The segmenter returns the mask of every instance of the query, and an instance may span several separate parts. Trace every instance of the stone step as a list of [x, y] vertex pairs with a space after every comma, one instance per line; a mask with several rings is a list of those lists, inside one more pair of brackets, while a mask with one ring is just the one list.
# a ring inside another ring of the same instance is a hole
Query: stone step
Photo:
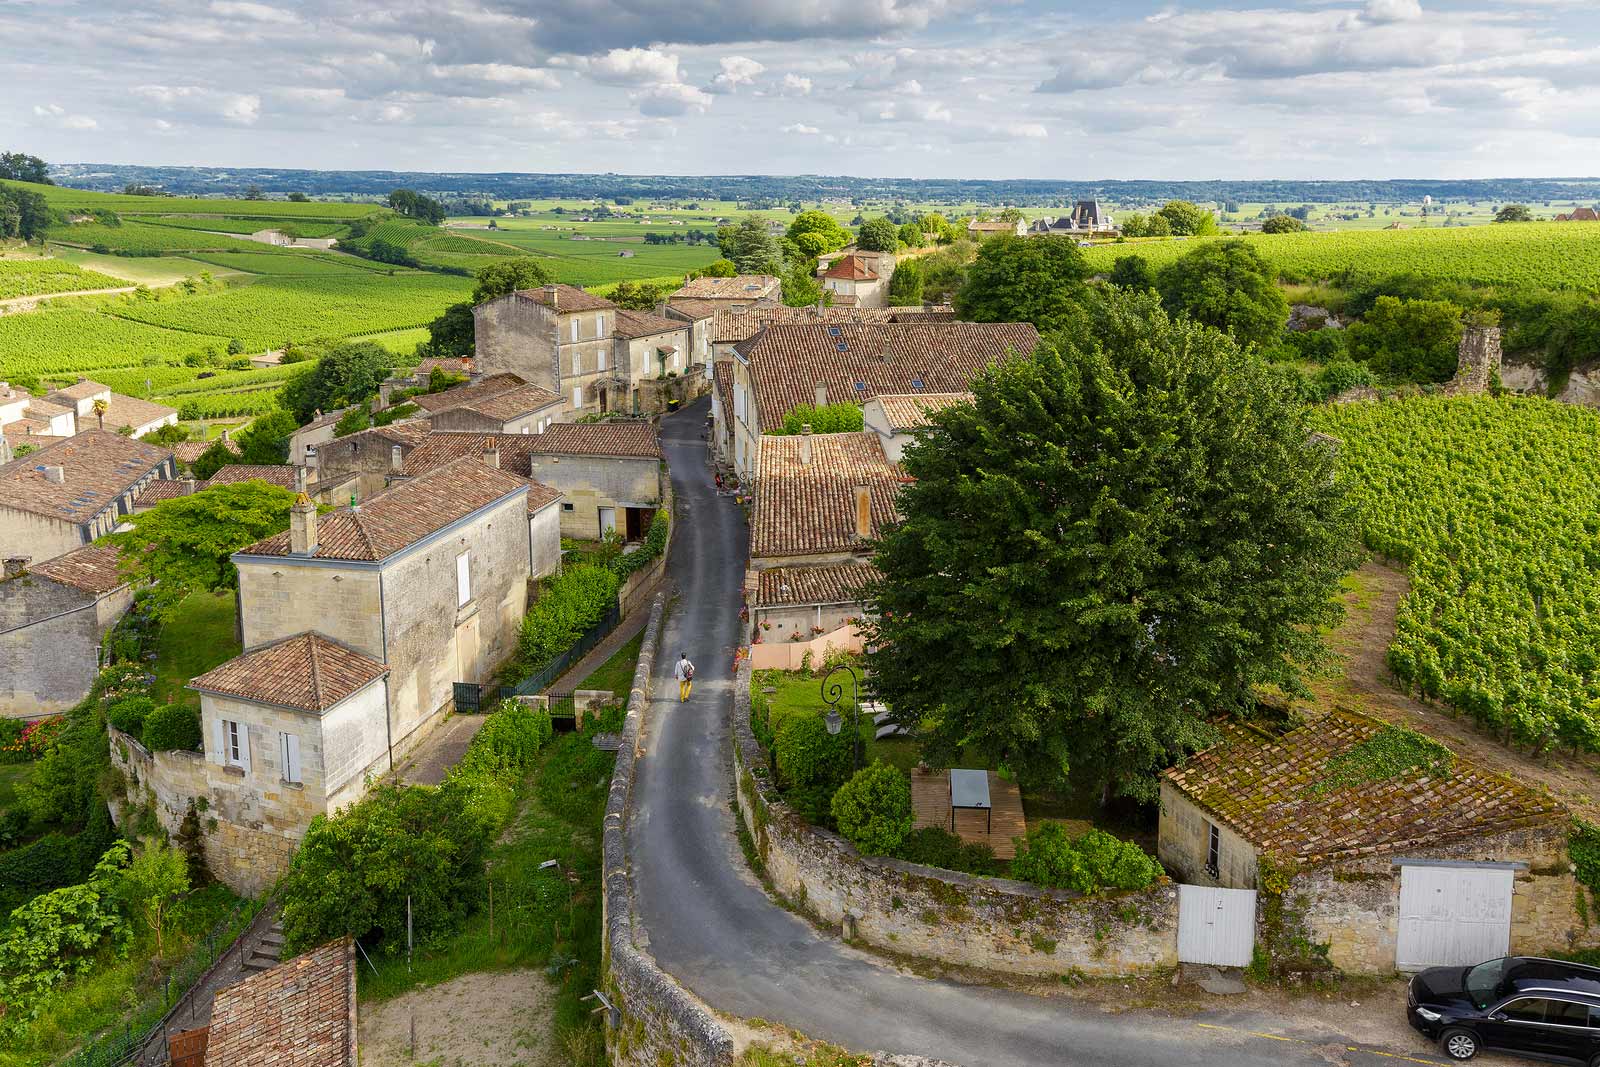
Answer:
[[280, 947], [285, 943], [286, 939], [281, 930], [272, 930], [263, 934], [259, 943], [264, 946], [269, 946]]
[[276, 957], [253, 954], [242, 963], [242, 969], [249, 971], [262, 971], [269, 970], [278, 965], [280, 961]]

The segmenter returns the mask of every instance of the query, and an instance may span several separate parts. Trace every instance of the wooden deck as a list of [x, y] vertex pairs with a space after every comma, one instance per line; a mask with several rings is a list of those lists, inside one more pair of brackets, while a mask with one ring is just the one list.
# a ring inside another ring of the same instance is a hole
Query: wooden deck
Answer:
[[1017, 853], [1013, 839], [1026, 834], [1026, 824], [1020, 791], [1016, 784], [1002, 779], [993, 771], [987, 772], [992, 812], [967, 809], [956, 810], [952, 827], [949, 772], [945, 770], [923, 771], [913, 770], [910, 777], [915, 828], [937, 827], [955, 832], [964, 842], [988, 844], [998, 859], [1011, 860]]

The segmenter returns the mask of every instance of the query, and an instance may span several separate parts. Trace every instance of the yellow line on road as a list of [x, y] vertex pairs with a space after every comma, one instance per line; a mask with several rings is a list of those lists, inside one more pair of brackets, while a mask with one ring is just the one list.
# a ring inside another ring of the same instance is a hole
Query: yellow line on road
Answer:
[[[1196, 1028], [1228, 1032], [1286, 1043], [1300, 1044], [1310, 1046], [1320, 1046], [1326, 1043], [1265, 1032], [1208, 1023], [1195, 1023]], [[1425, 1059], [1409, 1055], [1347, 1045], [1345, 1049], [1350, 1052], [1361, 1053], [1384, 1058], [1439, 1067], [1440, 1061], [1432, 1059]]]

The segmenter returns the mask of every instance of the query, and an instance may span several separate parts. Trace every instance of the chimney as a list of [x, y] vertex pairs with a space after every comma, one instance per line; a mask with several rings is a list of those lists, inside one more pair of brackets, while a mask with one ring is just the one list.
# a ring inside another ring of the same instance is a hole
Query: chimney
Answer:
[[307, 471], [305, 467], [298, 467], [295, 472], [295, 489], [296, 493], [305, 493], [307, 490]]
[[825, 306], [825, 297], [819, 294], [815, 307], [819, 317], [823, 313]]
[[221, 436], [221, 440], [225, 442], [231, 442], [231, 429], [225, 429], [222, 430]]
[[500, 468], [500, 452], [497, 446], [491, 445], [483, 454], [482, 459], [485, 464], [496, 469]]
[[5, 558], [0, 566], [0, 577], [7, 579], [15, 577], [23, 573], [32, 557], [22, 556]]
[[553, 284], [545, 286], [546, 291], [550, 297], [551, 307], [554, 309], [559, 309], [559, 287]]
[[291, 510], [290, 547], [291, 554], [303, 556], [314, 555], [318, 547], [317, 509], [303, 490], [297, 496]]
[[404, 456], [402, 446], [396, 444], [391, 447], [390, 458], [390, 467], [391, 473], [402, 473], [404, 465]]
[[185, 495], [191, 495], [195, 493], [197, 489], [197, 480], [193, 477], [188, 477], [184, 479], [184, 491]]
[[10, 443], [1, 429], [0, 431], [0, 465], [10, 462], [13, 457]]
[[826, 383], [819, 382], [814, 385], [814, 402], [816, 407], [821, 408], [826, 406], [828, 402], [828, 392]]
[[855, 490], [856, 520], [856, 532], [859, 539], [866, 540], [870, 538], [872, 530], [870, 489], [866, 486], [856, 486]]
[[59, 465], [52, 465], [44, 467], [44, 475], [47, 481], [57, 485], [64, 484], [65, 478], [64, 467]]
[[812, 459], [812, 425], [807, 423], [802, 425], [800, 448], [800, 457], [802, 465], [809, 466]]

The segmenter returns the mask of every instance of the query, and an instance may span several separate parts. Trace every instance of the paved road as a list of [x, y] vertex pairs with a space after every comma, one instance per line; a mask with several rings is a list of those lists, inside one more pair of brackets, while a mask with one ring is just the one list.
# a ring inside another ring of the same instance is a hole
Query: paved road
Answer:
[[[747, 868], [735, 838], [728, 725], [732, 704], [731, 666], [738, 629], [739, 592], [746, 558], [746, 528], [737, 506], [714, 493], [700, 435], [708, 406], [704, 400], [662, 423], [679, 513], [668, 574], [678, 593], [662, 638], [646, 752], [637, 769], [630, 846], [639, 904], [653, 955], [663, 967], [718, 1011], [781, 1022], [808, 1035], [858, 1050], [923, 1054], [971, 1067], [1042, 1064], [1236, 1067], [1347, 1064], [1439, 1063], [1413, 1049], [1353, 1050], [1335, 1034], [1297, 1029], [1258, 1013], [1219, 1011], [1181, 1020], [1154, 1013], [1107, 1015], [1090, 1005], [910, 977], [819, 933], [811, 925], [772, 903]], [[669, 671], [680, 650], [697, 662], [698, 678], [691, 701], [680, 705]]]

